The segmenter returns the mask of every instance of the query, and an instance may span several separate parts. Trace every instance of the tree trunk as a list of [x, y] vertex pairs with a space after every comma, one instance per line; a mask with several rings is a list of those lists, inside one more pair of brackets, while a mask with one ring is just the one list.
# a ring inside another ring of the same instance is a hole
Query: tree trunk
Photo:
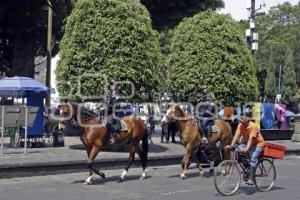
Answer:
[[34, 44], [34, 41], [31, 40], [27, 37], [23, 35], [27, 35], [25, 34], [19, 33], [15, 35], [13, 53], [12, 65], [12, 69], [13, 73], [17, 76], [25, 76], [33, 78], [34, 76], [34, 59], [35, 53], [37, 49], [37, 45]]

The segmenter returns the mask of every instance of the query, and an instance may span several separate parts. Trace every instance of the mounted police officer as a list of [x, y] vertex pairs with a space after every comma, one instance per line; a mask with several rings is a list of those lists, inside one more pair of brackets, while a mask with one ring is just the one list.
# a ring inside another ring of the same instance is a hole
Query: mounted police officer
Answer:
[[216, 131], [214, 125], [214, 121], [216, 116], [217, 110], [217, 108], [215, 104], [209, 96], [209, 94], [208, 89], [204, 89], [202, 93], [202, 96], [203, 100], [200, 104], [198, 112], [199, 112], [199, 114], [198, 119], [199, 119], [198, 123], [199, 127], [204, 134], [204, 136], [202, 142], [206, 143], [208, 142], [208, 138], [210, 138], [211, 134]]
[[120, 118], [115, 116], [116, 112], [114, 112], [114, 108], [116, 108], [118, 103], [120, 99], [120, 97], [117, 92], [117, 86], [115, 81], [110, 81], [109, 85], [108, 90], [105, 97], [104, 102], [107, 106], [107, 114], [106, 127], [107, 127], [110, 138], [110, 144], [114, 144], [116, 141], [116, 137], [113, 133], [119, 132], [122, 131], [128, 131], [123, 128]]
[[202, 148], [202, 154], [205, 158], [205, 160], [209, 163], [210, 167], [210, 171], [212, 174], [213, 170], [214, 162], [213, 156], [214, 158], [214, 153], [212, 148], [209, 144], [209, 139], [211, 136], [213, 132], [217, 132], [217, 130], [214, 125], [214, 121], [216, 116], [217, 110], [217, 108], [215, 104], [209, 96], [209, 92], [207, 88], [202, 91], [202, 101], [199, 106], [198, 109], [198, 114], [199, 112], [198, 119], [198, 126], [200, 130], [204, 135], [202, 139], [202, 143], [204, 148]]

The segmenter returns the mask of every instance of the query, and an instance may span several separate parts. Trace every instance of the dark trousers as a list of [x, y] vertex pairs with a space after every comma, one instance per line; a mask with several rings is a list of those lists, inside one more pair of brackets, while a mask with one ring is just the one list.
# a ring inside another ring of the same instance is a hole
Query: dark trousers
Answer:
[[108, 115], [107, 120], [107, 122], [106, 126], [110, 134], [112, 132], [117, 132], [121, 130], [122, 127], [121, 122], [119, 118], [113, 118], [113, 115]]
[[199, 128], [202, 133], [203, 133], [206, 138], [210, 138], [212, 131], [213, 121], [209, 120], [199, 120], [198, 123]]
[[172, 139], [172, 142], [176, 142], [175, 138], [177, 131], [178, 131], [177, 126], [175, 122], [170, 122], [172, 123], [166, 123], [162, 124], [162, 128], [161, 141], [164, 141], [165, 138], [166, 142], [169, 142], [170, 138], [171, 135]]

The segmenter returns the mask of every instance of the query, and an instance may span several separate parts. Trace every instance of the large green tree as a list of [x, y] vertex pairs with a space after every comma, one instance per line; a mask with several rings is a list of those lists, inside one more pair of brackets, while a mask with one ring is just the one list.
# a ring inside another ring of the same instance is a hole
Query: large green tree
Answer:
[[182, 21], [174, 31], [174, 35], [171, 41], [171, 50], [169, 66], [168, 83], [169, 88], [175, 99], [183, 101], [190, 101], [195, 102], [198, 98], [196, 94], [204, 88], [209, 88], [214, 94], [216, 99], [226, 104], [232, 104], [239, 101], [248, 101], [255, 100], [258, 96], [258, 83], [255, 75], [256, 71], [251, 53], [248, 48], [244, 40], [244, 33], [238, 23], [229, 16], [218, 14], [210, 10], [198, 14], [191, 18], [187, 18]]
[[141, 0], [141, 3], [145, 5], [148, 9], [151, 15], [153, 22], [154, 27], [158, 29], [163, 29], [173, 27], [177, 25], [179, 21], [180, 21], [185, 17], [190, 17], [197, 13], [201, 11], [206, 11], [204, 10], [211, 9], [216, 10], [216, 9], [224, 7], [224, 3], [223, 0], [170, 0]]
[[[48, 5], [48, 0], [24, 0], [20, 1], [16, 0], [11, 0], [7, 1], [0, 1], [0, 70], [5, 71], [7, 75], [19, 75], [34, 77], [34, 57], [39, 56], [46, 56], [47, 31]], [[50, 0], [53, 8], [53, 35], [54, 41], [60, 40], [62, 36], [62, 27], [65, 17], [68, 16], [72, 8], [70, 0]], [[57, 42], [53, 42], [54, 46]]]
[[[276, 80], [276, 84], [275, 84], [277, 88], [276, 92], [278, 91], [278, 87], [280, 72], [280, 64], [282, 67], [286, 64], [287, 55], [293, 54], [293, 63], [294, 70], [289, 68], [289, 73], [294, 76], [292, 71], [296, 72], [295, 77], [296, 81], [300, 86], [300, 15], [300, 4], [293, 6], [289, 3], [285, 3], [272, 8], [266, 16], [261, 16], [257, 18], [256, 22], [256, 26], [260, 36], [259, 45], [260, 45], [259, 50], [256, 54], [258, 62], [258, 78], [262, 87], [261, 88], [261, 95], [266, 95], [270, 90], [266, 88], [269, 84], [265, 83], [270, 77]], [[285, 70], [283, 67], [283, 74], [282, 81], [284, 82], [286, 78], [291, 79], [285, 74]], [[282, 90], [283, 95], [286, 92], [283, 86], [281, 92]], [[273, 75], [268, 75], [269, 72]], [[276, 94], [274, 92], [273, 96]], [[289, 51], [292, 49], [292, 52]]]
[[275, 94], [277, 94], [276, 79], [275, 71], [276, 67], [276, 64], [274, 62], [274, 56], [273, 51], [272, 49], [270, 54], [269, 61], [269, 67], [268, 69], [266, 78], [265, 83], [265, 94], [268, 101], [270, 100], [274, 100], [275, 98]]
[[[105, 76], [109, 80], [113, 79], [119, 81], [131, 81], [135, 86], [135, 96], [131, 101], [140, 101], [151, 100], [160, 89], [161, 85], [161, 78], [159, 66], [160, 51], [157, 32], [152, 29], [150, 17], [146, 8], [136, 0], [96, 0], [92, 1], [88, 0], [79, 0], [70, 16], [68, 17], [64, 36], [61, 43], [61, 58], [57, 70], [57, 77], [58, 81], [69, 82], [72, 86], [72, 91], [68, 85], [60, 82], [58, 85], [61, 96], [68, 96], [71, 90], [70, 98], [76, 98], [82, 100], [89, 96], [98, 96], [103, 94], [105, 86]], [[129, 93], [129, 88], [124, 85], [119, 92]], [[88, 75], [85, 78], [79, 79], [83, 75]]]
[[296, 97], [297, 89], [296, 76], [295, 69], [295, 65], [294, 54], [293, 49], [288, 49], [288, 51], [286, 55], [285, 64], [284, 68], [283, 68], [282, 87], [282, 94], [285, 98], [286, 99], [290, 101], [288, 102], [293, 102], [295, 95]]

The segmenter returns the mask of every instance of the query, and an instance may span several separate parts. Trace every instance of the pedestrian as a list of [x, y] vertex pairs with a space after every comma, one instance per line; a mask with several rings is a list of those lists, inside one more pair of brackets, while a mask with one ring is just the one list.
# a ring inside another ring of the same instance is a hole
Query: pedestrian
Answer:
[[43, 120], [43, 134], [45, 137], [49, 137], [50, 136], [49, 125], [49, 120], [50, 122], [49, 117], [49, 109], [47, 105], [44, 105]]
[[155, 130], [155, 123], [154, 114], [154, 110], [151, 110], [151, 112], [149, 116], [149, 126], [150, 124], [149, 130], [149, 134], [148, 138], [149, 136], [149, 140], [153, 145], [152, 136], [154, 134]]

